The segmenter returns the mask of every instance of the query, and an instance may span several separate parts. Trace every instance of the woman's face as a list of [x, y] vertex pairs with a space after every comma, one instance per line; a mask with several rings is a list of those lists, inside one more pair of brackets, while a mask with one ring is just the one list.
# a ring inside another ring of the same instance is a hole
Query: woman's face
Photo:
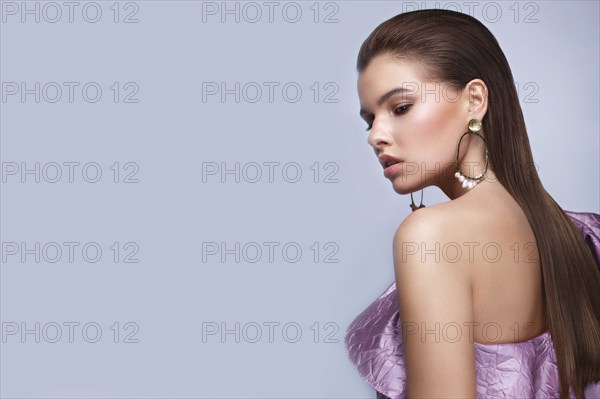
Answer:
[[[422, 80], [424, 75], [417, 62], [398, 60], [384, 53], [374, 57], [369, 64], [359, 75], [358, 86], [362, 117], [370, 127], [369, 131], [368, 142], [374, 149], [377, 157], [384, 155], [393, 157], [404, 162], [384, 170], [384, 175], [391, 180], [394, 190], [401, 194], [406, 194], [430, 185], [443, 186], [453, 184], [457, 145], [461, 135], [466, 131], [469, 118], [469, 103], [466, 89], [460, 90], [454, 89], [446, 84]], [[466, 144], [466, 137], [460, 149]]]

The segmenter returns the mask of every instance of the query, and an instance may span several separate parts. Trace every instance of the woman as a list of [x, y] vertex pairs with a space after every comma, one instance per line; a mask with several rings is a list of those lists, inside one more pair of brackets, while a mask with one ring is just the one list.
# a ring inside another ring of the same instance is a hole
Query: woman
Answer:
[[600, 397], [600, 215], [565, 213], [544, 189], [535, 169], [522, 113], [509, 64], [494, 37], [484, 25], [468, 15], [446, 10], [421, 10], [396, 16], [378, 26], [361, 46], [357, 64], [361, 115], [368, 125], [369, 141], [396, 193], [408, 194], [432, 185], [439, 187], [451, 200], [434, 206], [417, 208], [399, 225], [393, 240], [395, 283], [348, 326], [346, 341], [347, 353], [363, 377], [376, 389], [378, 398], [423, 397], [585, 397]]

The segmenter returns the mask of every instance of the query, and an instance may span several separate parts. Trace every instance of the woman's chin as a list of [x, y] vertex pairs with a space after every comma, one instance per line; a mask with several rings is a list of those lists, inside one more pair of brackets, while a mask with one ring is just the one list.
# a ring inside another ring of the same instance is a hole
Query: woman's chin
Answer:
[[392, 186], [395, 192], [401, 195], [406, 195], [416, 191], [417, 190], [413, 187], [409, 186], [405, 184], [399, 184], [392, 181]]

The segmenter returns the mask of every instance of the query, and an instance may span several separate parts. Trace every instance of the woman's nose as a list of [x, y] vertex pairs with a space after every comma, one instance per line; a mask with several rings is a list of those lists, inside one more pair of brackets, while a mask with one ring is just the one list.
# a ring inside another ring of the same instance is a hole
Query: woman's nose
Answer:
[[375, 150], [379, 149], [387, 145], [389, 145], [390, 141], [390, 135], [388, 131], [386, 126], [382, 123], [373, 120], [372, 126], [370, 132], [369, 130], [368, 142]]

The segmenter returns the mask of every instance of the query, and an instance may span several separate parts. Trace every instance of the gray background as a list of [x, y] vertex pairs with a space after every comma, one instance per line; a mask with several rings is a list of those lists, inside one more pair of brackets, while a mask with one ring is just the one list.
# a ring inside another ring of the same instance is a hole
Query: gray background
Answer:
[[[177, 1], [78, 2], [70, 23], [67, 7], [58, 2], [63, 17], [53, 24], [57, 9], [38, 2], [40, 21], [30, 14], [21, 22], [21, 2], [2, 1], [0, 80], [3, 84], [0, 127], [3, 178], [1, 189], [1, 319], [3, 332], [0, 383], [2, 397], [373, 398], [375, 392], [362, 381], [347, 359], [342, 340], [348, 324], [394, 280], [390, 245], [394, 230], [409, 211], [409, 197], [396, 195], [366, 141], [365, 123], [358, 116], [355, 63], [359, 46], [376, 25], [404, 10], [436, 6], [434, 2], [356, 1], [276, 3], [272, 23], [263, 2], [257, 3], [263, 15], [255, 23], [256, 7], [237, 2], [240, 16], [203, 13], [223, 6], [221, 2]], [[437, 7], [459, 9], [480, 19], [497, 37], [510, 62], [518, 87], [536, 164], [545, 187], [565, 210], [599, 212], [599, 2], [439, 2]], [[51, 83], [37, 104], [33, 96], [7, 95], [11, 82], [31, 88], [54, 81], [64, 89], [58, 102], [47, 101], [57, 95]], [[235, 102], [234, 94], [202, 97], [204, 82], [226, 83], [229, 88], [240, 82], [240, 102]], [[207, 255], [202, 243], [223, 242], [230, 250], [239, 242], [239, 263], [230, 255]], [[211, 163], [231, 169], [240, 164], [239, 183], [233, 174], [202, 176]], [[85, 101], [81, 89], [89, 81], [103, 88], [98, 102]], [[303, 90], [297, 103], [282, 94], [282, 87], [289, 82]], [[425, 205], [447, 201], [438, 189], [425, 189]], [[41, 250], [24, 256], [11, 250], [11, 243]], [[103, 175], [95, 184], [85, 180], [81, 170], [88, 163], [86, 179], [94, 179], [96, 163]], [[21, 176], [22, 165], [32, 170], [38, 162], [40, 181], [32, 174]], [[79, 82], [71, 103], [64, 82]], [[64, 162], [79, 162], [71, 183]], [[84, 6], [90, 21], [99, 7], [103, 13], [95, 24], [81, 16]], [[264, 162], [278, 162], [271, 182]], [[78, 242], [71, 263], [65, 242]], [[256, 85], [263, 87], [262, 98], [253, 104]], [[102, 257], [93, 263], [94, 246], [102, 248]], [[265, 82], [276, 84], [272, 103]], [[220, 328], [216, 335], [202, 335], [211, 325]], [[221, 326], [234, 331], [237, 322], [240, 332], [221, 335]], [[272, 263], [265, 242], [275, 242]], [[62, 177], [52, 184], [57, 164], [61, 166]], [[298, 8], [303, 12], [298, 22], [290, 22]], [[86, 259], [81, 247], [93, 243]], [[257, 163], [263, 175], [254, 184]], [[68, 322], [77, 323], [69, 340]], [[64, 251], [55, 263], [56, 246]], [[128, 14], [138, 22], [123, 22]], [[269, 340], [269, 321], [275, 328]], [[116, 103], [114, 85], [120, 86]], [[22, 327], [35, 332], [22, 335]]]

